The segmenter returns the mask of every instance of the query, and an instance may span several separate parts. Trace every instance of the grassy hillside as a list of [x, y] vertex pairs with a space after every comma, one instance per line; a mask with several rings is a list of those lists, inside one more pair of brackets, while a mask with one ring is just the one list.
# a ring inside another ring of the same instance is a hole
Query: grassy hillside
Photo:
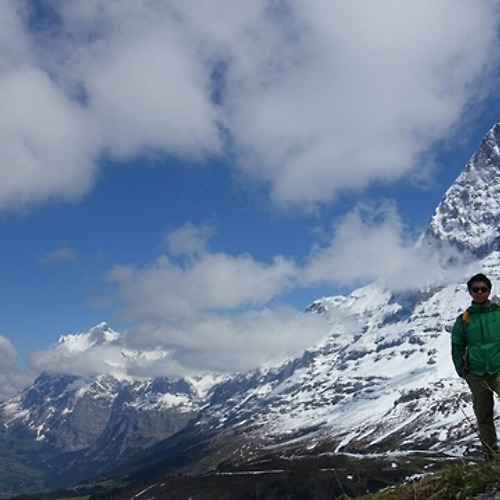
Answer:
[[44, 489], [44, 481], [48, 466], [47, 463], [53, 455], [53, 451], [42, 443], [35, 442], [32, 438], [28, 439], [5, 431], [0, 432], [0, 495], [4, 496], [9, 493], [16, 491], [25, 491], [30, 492]]
[[[500, 463], [452, 461], [443, 457], [433, 459], [423, 456], [378, 459], [331, 455], [286, 459], [272, 458], [268, 461], [261, 461], [238, 468], [222, 467], [204, 474], [178, 474], [159, 477], [154, 481], [137, 482], [124, 486], [100, 483], [50, 494], [26, 495], [18, 498], [57, 500], [67, 499], [110, 500], [165, 498], [172, 500], [184, 500], [191, 497], [206, 500], [345, 500], [349, 499], [370, 500], [491, 500], [500, 498]], [[27, 468], [27, 474], [34, 479], [33, 471]]]
[[472, 464], [458, 463], [448, 464], [439, 471], [428, 475], [416, 481], [411, 481], [401, 485], [387, 488], [375, 493], [362, 496], [360, 500], [457, 500], [474, 499], [478, 494], [484, 494], [484, 500], [500, 498], [500, 463], [483, 462]]
[[45, 497], [60, 499], [78, 495], [94, 500], [113, 500], [161, 498], [172, 500], [184, 500], [191, 497], [206, 500], [333, 500], [357, 499], [370, 500], [443, 500], [470, 499], [496, 485], [500, 480], [500, 464], [451, 462], [445, 457], [414, 456], [377, 458], [329, 455], [311, 456], [289, 459], [278, 459], [274, 457], [238, 467], [222, 467], [203, 474], [178, 474], [159, 477], [154, 481], [135, 482], [121, 488], [103, 490], [104, 484], [96, 485]]
[[[477, 499], [477, 495], [486, 492], [497, 492], [480, 498], [487, 500], [500, 499], [500, 463], [488, 463], [442, 462], [432, 464], [430, 469], [421, 467], [426, 462], [419, 459], [394, 461], [354, 460], [346, 461], [345, 457], [338, 462], [333, 457], [320, 459], [308, 459], [293, 463], [270, 462], [267, 469], [260, 464], [259, 472], [248, 470], [219, 472], [214, 474], [165, 478], [157, 483], [131, 487], [101, 495], [89, 495], [91, 499], [121, 500], [133, 498], [168, 498], [172, 500], [179, 500], [191, 497], [207, 500], [299, 500], [345, 500], [349, 499], [364, 500], [454, 500]], [[377, 493], [363, 494], [371, 490]]]

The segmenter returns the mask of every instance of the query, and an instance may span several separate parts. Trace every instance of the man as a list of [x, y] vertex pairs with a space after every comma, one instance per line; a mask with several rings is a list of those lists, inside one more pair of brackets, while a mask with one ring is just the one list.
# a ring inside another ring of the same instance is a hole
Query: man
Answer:
[[467, 283], [468, 291], [473, 301], [467, 311], [457, 318], [452, 329], [452, 358], [458, 375], [465, 379], [472, 393], [473, 407], [484, 452], [487, 460], [497, 457], [499, 451], [496, 431], [494, 423], [494, 393], [500, 395], [500, 310], [498, 305], [492, 303], [489, 298], [491, 291], [491, 281], [483, 274], [476, 274]]

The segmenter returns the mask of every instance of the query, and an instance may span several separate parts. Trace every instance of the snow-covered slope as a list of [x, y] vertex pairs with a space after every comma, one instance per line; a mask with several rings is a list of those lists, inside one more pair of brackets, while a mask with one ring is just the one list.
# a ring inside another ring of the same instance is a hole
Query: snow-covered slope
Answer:
[[308, 446], [327, 440], [332, 451], [423, 449], [458, 451], [459, 446], [471, 444], [471, 430], [463, 414], [468, 397], [464, 382], [456, 377], [449, 355], [449, 331], [454, 320], [464, 307], [464, 289], [455, 286], [400, 296], [393, 296], [390, 291], [370, 285], [344, 297], [324, 298], [312, 304], [309, 309], [327, 315], [332, 332], [322, 343], [304, 353], [303, 357], [275, 368], [239, 376], [215, 388], [212, 403], [204, 414], [205, 421], [222, 429], [230, 427], [257, 436], [269, 444], [282, 443], [302, 437]]

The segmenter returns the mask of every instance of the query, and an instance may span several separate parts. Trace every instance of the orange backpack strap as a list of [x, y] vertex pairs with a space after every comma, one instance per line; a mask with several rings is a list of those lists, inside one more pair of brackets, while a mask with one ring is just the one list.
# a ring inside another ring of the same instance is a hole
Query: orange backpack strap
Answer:
[[[464, 326], [468, 324], [469, 323], [470, 313], [469, 309], [468, 309], [464, 311], [461, 316], [462, 320]], [[494, 306], [495, 304], [500, 310], [500, 303], [493, 302]]]
[[470, 313], [468, 309], [462, 313], [462, 321], [464, 325], [467, 325], [469, 322]]

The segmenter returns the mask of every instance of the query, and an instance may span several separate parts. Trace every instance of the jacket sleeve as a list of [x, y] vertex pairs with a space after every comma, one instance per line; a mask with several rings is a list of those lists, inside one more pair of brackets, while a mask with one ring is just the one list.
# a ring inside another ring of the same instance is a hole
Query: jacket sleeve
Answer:
[[464, 358], [466, 353], [467, 343], [463, 322], [460, 315], [456, 320], [453, 327], [451, 337], [451, 350], [452, 358], [457, 374], [461, 377], [465, 376], [466, 369], [465, 360]]

